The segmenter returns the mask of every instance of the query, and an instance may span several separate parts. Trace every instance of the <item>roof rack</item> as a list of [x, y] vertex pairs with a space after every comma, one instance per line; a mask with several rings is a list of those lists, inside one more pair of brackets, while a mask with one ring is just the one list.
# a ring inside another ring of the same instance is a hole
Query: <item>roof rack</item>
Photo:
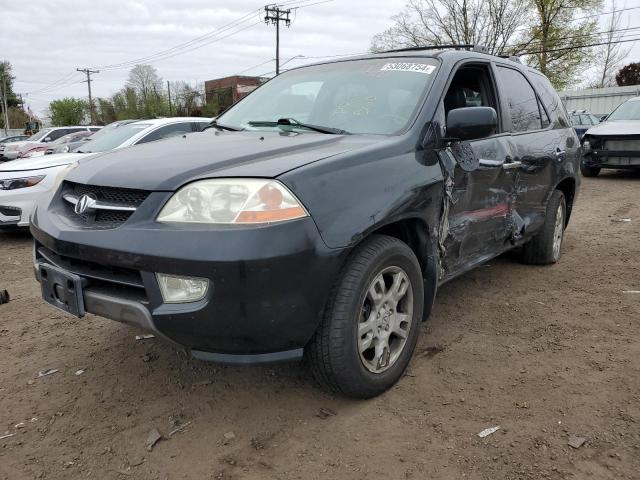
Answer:
[[[449, 44], [447, 45], [434, 45], [424, 46], [408, 47], [383, 51], [377, 53], [393, 53], [413, 51], [442, 50], [450, 49], [461, 50], [466, 50], [489, 55], [492, 55], [490, 51], [486, 46], [469, 44]], [[519, 57], [514, 55], [497, 55], [498, 57], [507, 59], [518, 63], [522, 63]]]
[[[449, 49], [462, 50], [475, 50], [476, 46], [469, 44], [449, 44], [447, 45], [436, 45], [424, 46], [408, 47], [397, 49], [388, 50], [378, 53], [393, 53], [409, 51], [437, 50]], [[483, 46], [478, 48], [484, 48]]]

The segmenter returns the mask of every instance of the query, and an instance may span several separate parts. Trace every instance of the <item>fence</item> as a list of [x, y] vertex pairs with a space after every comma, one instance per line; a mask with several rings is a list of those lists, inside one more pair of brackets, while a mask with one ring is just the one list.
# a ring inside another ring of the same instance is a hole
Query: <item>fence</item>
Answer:
[[640, 85], [635, 86], [611, 87], [558, 92], [565, 106], [568, 111], [577, 110], [585, 110], [596, 115], [602, 115], [611, 113], [615, 108], [625, 101], [629, 99], [640, 95]]

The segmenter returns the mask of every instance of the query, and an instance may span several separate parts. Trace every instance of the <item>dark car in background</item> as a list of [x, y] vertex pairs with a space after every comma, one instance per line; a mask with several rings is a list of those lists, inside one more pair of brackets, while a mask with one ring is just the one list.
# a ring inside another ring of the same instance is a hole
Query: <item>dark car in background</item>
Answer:
[[597, 176], [603, 168], [608, 169], [640, 169], [640, 97], [634, 97], [623, 103], [610, 114], [604, 122], [587, 130], [582, 139], [584, 155], [581, 164], [582, 174], [587, 177]]
[[524, 264], [550, 264], [560, 260], [562, 241], [579, 185], [579, 142], [560, 100], [545, 76], [521, 63], [462, 48], [445, 50], [420, 49], [380, 53], [297, 68], [275, 77], [225, 112], [206, 131], [103, 154], [98, 161], [79, 162], [48, 198], [41, 198], [32, 219], [36, 271], [45, 301], [79, 318], [88, 312], [138, 326], [190, 349], [195, 358], [232, 364], [259, 363], [307, 358], [317, 381], [331, 391], [362, 398], [378, 395], [400, 379], [413, 353], [423, 320], [429, 317], [438, 286], [503, 253], [517, 248]]
[[569, 116], [571, 123], [576, 131], [579, 138], [583, 136], [589, 128], [600, 123], [600, 119], [596, 116], [587, 112], [586, 110], [578, 110], [569, 112]]

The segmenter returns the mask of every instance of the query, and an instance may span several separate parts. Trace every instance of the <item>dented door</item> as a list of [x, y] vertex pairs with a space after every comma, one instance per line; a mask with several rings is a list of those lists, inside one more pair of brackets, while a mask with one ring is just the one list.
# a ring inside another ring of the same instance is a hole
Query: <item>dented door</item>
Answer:
[[504, 251], [518, 233], [522, 222], [514, 207], [519, 179], [519, 171], [514, 161], [508, 136], [500, 135], [493, 137], [466, 142], [457, 142], [439, 152], [440, 159], [445, 175], [445, 202], [440, 244], [441, 254], [441, 275], [444, 279], [458, 274]]

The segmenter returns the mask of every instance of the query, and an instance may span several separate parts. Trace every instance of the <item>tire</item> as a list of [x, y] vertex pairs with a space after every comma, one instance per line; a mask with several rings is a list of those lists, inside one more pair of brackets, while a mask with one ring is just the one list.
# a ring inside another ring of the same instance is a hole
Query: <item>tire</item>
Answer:
[[595, 177], [600, 173], [601, 169], [600, 167], [596, 167], [588, 166], [584, 164], [583, 160], [580, 165], [580, 169], [583, 176], [586, 177]]
[[522, 260], [524, 264], [540, 265], [544, 265], [556, 263], [560, 258], [566, 220], [566, 203], [564, 195], [560, 190], [554, 190], [548, 203], [543, 227], [539, 233], [523, 246], [522, 255]]
[[[420, 265], [414, 253], [404, 242], [392, 237], [381, 235], [373, 235], [356, 248], [350, 255], [328, 299], [320, 326], [304, 351], [314, 377], [323, 388], [331, 392], [357, 398], [371, 398], [384, 392], [396, 383], [407, 367], [414, 351], [420, 328], [424, 305], [424, 286]], [[396, 297], [401, 299], [395, 306], [392, 291], [397, 291]]]

